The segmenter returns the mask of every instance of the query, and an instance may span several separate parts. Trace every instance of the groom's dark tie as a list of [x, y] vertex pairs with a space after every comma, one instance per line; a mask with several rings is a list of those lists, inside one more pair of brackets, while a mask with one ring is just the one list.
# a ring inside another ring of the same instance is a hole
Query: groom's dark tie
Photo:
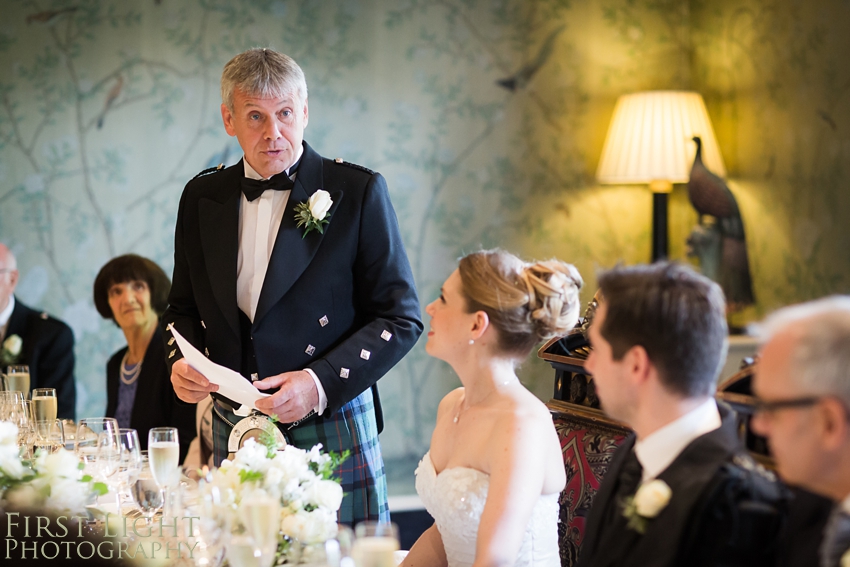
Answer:
[[821, 567], [839, 567], [843, 554], [850, 551], [850, 514], [844, 511], [839, 503], [833, 511], [825, 529], [824, 536], [820, 551], [820, 561]]
[[282, 191], [292, 189], [294, 183], [286, 172], [282, 172], [273, 176], [267, 180], [257, 180], [243, 177], [241, 182], [242, 190], [249, 202], [255, 200], [261, 196], [268, 189]]

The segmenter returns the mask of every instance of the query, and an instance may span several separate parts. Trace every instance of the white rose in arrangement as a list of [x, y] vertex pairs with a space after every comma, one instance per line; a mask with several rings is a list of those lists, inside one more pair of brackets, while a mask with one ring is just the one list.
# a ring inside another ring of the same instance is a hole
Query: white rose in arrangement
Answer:
[[284, 517], [281, 523], [281, 531], [303, 543], [310, 544], [323, 542], [337, 534], [336, 514], [327, 510], [317, 509], [310, 512], [302, 511]]
[[0, 446], [11, 446], [17, 448], [18, 427], [11, 422], [5, 421], [0, 421]]
[[234, 460], [234, 464], [240, 467], [259, 472], [265, 472], [271, 462], [267, 457], [267, 448], [259, 444], [253, 439], [249, 439], [242, 448], [236, 454]]
[[339, 483], [329, 480], [318, 480], [308, 484], [304, 492], [304, 498], [307, 502], [316, 506], [335, 511], [339, 509], [343, 498], [343, 490]]
[[638, 515], [647, 518], [655, 518], [667, 505], [672, 495], [671, 489], [664, 481], [656, 479], [641, 485], [634, 497], [634, 504]]
[[[19, 454], [19, 448], [15, 445], [6, 445], [0, 445], [0, 479], [5, 476], [10, 479], [20, 479], [26, 474], [27, 470], [22, 463]], [[17, 429], [15, 426], [15, 434], [17, 437]]]
[[10, 353], [13, 357], [17, 357], [20, 354], [22, 346], [22, 339], [18, 335], [14, 334], [6, 339], [3, 343], [3, 349]]
[[320, 189], [308, 198], [308, 205], [311, 213], [314, 218], [319, 221], [323, 220], [333, 203], [333, 202], [328, 192]]
[[81, 476], [81, 472], [78, 467], [79, 459], [72, 452], [65, 450], [61, 450], [54, 453], [41, 452], [36, 459], [35, 464], [35, 469], [41, 474], [50, 479], [57, 478], [61, 478], [70, 479], [76, 482]]

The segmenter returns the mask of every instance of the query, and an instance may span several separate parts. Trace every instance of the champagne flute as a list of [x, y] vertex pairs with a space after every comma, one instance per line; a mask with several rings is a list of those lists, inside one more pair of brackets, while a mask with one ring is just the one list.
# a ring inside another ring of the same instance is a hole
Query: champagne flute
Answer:
[[394, 553], [400, 547], [397, 527], [394, 523], [386, 522], [365, 521], [358, 524], [355, 528], [356, 537], [352, 554], [358, 567], [395, 567]]
[[26, 365], [11, 365], [7, 367], [5, 379], [5, 389], [8, 391], [18, 391], [23, 393], [25, 398], [28, 397], [30, 389], [30, 378], [29, 367]]
[[37, 388], [32, 391], [32, 400], [34, 404], [35, 418], [39, 421], [51, 421], [56, 419], [58, 407], [57, 400], [57, 394], [55, 388]]
[[153, 476], [160, 488], [165, 488], [178, 483], [180, 471], [179, 464], [179, 440], [177, 428], [164, 427], [150, 429], [148, 436], [148, 450], [150, 466]]
[[74, 450], [78, 457], [83, 460], [85, 466], [91, 469], [94, 467], [97, 459], [98, 445], [98, 438], [101, 433], [108, 432], [117, 437], [117, 433], [119, 428], [117, 420], [113, 418], [82, 418], [78, 423], [74, 441]]

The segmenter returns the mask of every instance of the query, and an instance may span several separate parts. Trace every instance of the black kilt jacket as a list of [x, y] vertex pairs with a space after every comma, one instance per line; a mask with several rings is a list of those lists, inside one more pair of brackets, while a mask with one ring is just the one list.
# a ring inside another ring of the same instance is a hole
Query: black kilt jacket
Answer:
[[787, 512], [788, 491], [773, 475], [756, 464], [739, 439], [734, 411], [719, 403], [722, 426], [693, 440], [657, 478], [667, 483], [673, 493], [669, 501], [655, 518], [648, 520], [645, 533], [640, 534], [620, 519], [623, 504], [615, 501], [619, 474], [627, 456], [633, 451], [635, 439], [633, 435], [621, 445], [614, 457], [592, 505], [578, 563], [579, 567], [765, 567], [774, 565], [781, 531]]
[[[327, 395], [328, 406], [321, 418], [330, 416], [367, 389], [373, 388], [379, 429], [382, 421], [375, 383], [413, 347], [423, 328], [414, 282], [384, 177], [363, 167], [321, 157], [306, 143], [271, 256], [251, 331], [259, 378], [310, 367], [315, 372]], [[239, 372], [243, 355], [237, 294], [238, 224], [244, 166], [241, 161], [234, 166], [193, 179], [187, 184], [180, 201], [175, 236], [174, 270], [168, 308], [161, 319], [165, 329], [172, 322], [181, 334], [214, 362]], [[314, 230], [303, 238], [303, 229], [296, 226], [294, 208], [320, 189], [328, 190], [333, 202], [323, 235]], [[165, 331], [166, 355], [169, 367], [182, 356]], [[310, 426], [311, 418], [298, 427]]]
[[22, 303], [15, 296], [15, 306], [9, 320], [5, 338], [17, 334], [22, 340], [22, 350], [20, 358], [15, 364], [29, 365], [30, 375], [30, 388], [55, 388], [57, 393], [57, 418], [75, 420], [75, 410], [76, 396], [74, 374], [75, 359], [74, 354], [74, 338], [71, 328], [64, 322], [50, 316], [46, 313], [34, 310]]

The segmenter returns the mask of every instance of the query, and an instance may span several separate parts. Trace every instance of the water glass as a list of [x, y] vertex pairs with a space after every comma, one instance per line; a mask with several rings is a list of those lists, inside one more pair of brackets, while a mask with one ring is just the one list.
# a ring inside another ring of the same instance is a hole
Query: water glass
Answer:
[[118, 434], [118, 441], [120, 452], [118, 471], [118, 475], [119, 493], [129, 496], [131, 487], [141, 471], [142, 467], [142, 458], [139, 440], [137, 430], [128, 428], [120, 428]]

